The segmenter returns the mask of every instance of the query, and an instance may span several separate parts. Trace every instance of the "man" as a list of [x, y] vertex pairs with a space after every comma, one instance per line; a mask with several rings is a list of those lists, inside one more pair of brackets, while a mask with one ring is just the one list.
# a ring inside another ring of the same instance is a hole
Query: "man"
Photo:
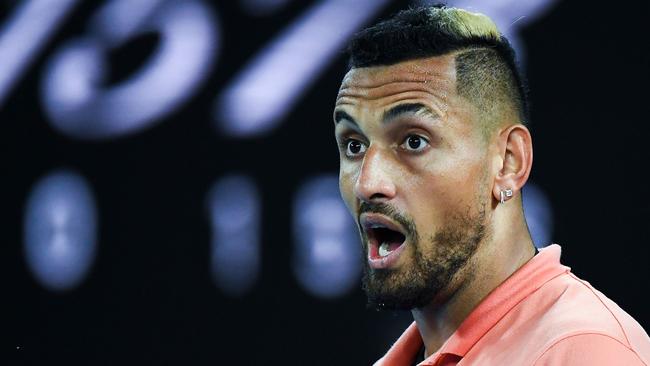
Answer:
[[553, 244], [537, 254], [525, 222], [520, 193], [531, 171], [533, 153], [528, 121], [527, 101], [511, 47], [488, 17], [459, 9], [440, 7], [409, 9], [356, 35], [349, 48], [351, 68], [344, 78], [337, 97], [334, 114], [336, 139], [340, 148], [340, 188], [343, 199], [359, 225], [366, 260], [363, 283], [370, 304], [382, 309], [410, 309], [415, 320], [377, 365], [515, 365], [650, 365], [650, 339], [640, 325], [617, 305], [560, 264], [560, 247]]

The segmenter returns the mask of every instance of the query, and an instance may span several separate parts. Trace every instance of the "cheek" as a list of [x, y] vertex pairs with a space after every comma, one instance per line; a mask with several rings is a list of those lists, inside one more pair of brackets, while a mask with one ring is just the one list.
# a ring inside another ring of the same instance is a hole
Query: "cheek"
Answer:
[[452, 216], [465, 213], [472, 207], [476, 206], [479, 195], [478, 184], [482, 179], [483, 175], [480, 165], [475, 161], [456, 161], [450, 164], [438, 165], [433, 169], [433, 165], [429, 165], [429, 169], [412, 176], [408, 179], [407, 188], [410, 193], [410, 212], [417, 225], [421, 235], [436, 232]]

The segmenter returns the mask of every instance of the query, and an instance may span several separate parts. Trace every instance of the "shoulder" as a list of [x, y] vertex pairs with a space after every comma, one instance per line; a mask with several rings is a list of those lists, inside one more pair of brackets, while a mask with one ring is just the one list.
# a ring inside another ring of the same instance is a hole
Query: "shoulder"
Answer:
[[547, 339], [550, 341], [570, 335], [582, 333], [596, 333], [605, 334], [629, 346], [629, 333], [639, 330], [645, 333], [638, 323], [629, 315], [603, 294], [591, 286], [588, 282], [581, 279], [569, 272], [550, 281], [538, 291], [530, 296], [531, 303], [529, 305], [539, 309], [536, 317], [539, 325], [546, 331]]
[[[611, 354], [615, 357], [624, 356], [639, 360], [631, 365], [650, 365], [650, 339], [638, 323], [612, 301], [589, 284], [569, 272], [556, 277], [547, 282], [512, 309], [477, 343], [477, 352], [486, 353], [491, 357], [513, 364], [530, 364], [538, 359], [539, 365], [572, 365], [570, 357], [584, 357], [588, 353], [601, 358], [603, 353]], [[568, 357], [567, 362], [549, 362], [562, 357]], [[622, 363], [609, 363], [615, 366]], [[574, 353], [570, 352], [573, 346]]]
[[570, 365], [646, 365], [650, 356], [650, 338], [639, 324], [613, 301], [585, 281], [570, 272], [551, 281], [549, 288], [539, 294], [541, 303], [547, 306], [545, 311], [539, 315], [539, 332], [544, 335], [540, 350], [539, 365], [551, 364]]
[[616, 338], [606, 334], [596, 333], [579, 333], [577, 334], [567, 335], [557, 340], [547, 348], [543, 352], [532, 365], [536, 366], [565, 365], [567, 366], [580, 365], [606, 366], [613, 365], [648, 366], [643, 361], [637, 352]]

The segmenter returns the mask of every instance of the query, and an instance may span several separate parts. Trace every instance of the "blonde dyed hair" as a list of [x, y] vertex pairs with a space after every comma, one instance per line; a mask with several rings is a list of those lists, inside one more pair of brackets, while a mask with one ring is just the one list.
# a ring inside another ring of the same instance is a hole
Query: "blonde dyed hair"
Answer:
[[442, 29], [446, 28], [449, 33], [457, 35], [458, 37], [467, 39], [477, 37], [492, 39], [497, 42], [501, 40], [501, 35], [495, 23], [487, 16], [483, 14], [470, 12], [466, 10], [457, 8], [442, 8], [434, 7], [430, 9], [431, 21], [437, 22]]

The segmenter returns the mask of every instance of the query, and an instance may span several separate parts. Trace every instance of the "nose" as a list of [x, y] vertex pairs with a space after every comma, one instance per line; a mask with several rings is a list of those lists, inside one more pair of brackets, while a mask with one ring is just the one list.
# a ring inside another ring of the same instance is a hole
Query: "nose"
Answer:
[[371, 146], [367, 150], [358, 176], [354, 186], [354, 192], [357, 198], [366, 202], [371, 202], [386, 201], [392, 199], [396, 193], [396, 187], [391, 175], [390, 158], [378, 148]]

